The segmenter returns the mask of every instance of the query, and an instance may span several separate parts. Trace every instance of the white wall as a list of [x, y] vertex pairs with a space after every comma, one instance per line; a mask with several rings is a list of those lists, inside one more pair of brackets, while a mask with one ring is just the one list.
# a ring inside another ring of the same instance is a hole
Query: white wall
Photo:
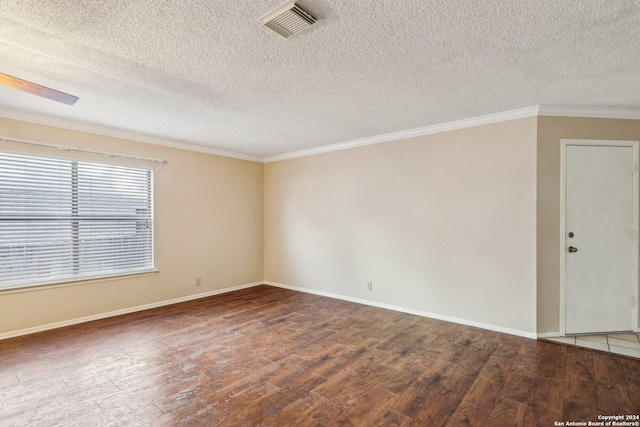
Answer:
[[[265, 280], [437, 314], [530, 335], [536, 331], [536, 118], [528, 118], [370, 146], [265, 164]], [[367, 281], [373, 281], [373, 291], [366, 291]]]

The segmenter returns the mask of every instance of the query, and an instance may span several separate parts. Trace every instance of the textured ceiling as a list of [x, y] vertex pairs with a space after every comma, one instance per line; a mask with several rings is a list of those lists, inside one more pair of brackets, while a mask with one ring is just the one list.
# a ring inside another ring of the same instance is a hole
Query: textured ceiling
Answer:
[[148, 0], [144, 1], [94, 0], [1, 0], [0, 5], [0, 71], [80, 97], [76, 105], [69, 106], [0, 86], [0, 106], [262, 157], [541, 104], [630, 108], [640, 109], [640, 0], [360, 0], [356, 1], [306, 0], [324, 18], [315, 26], [287, 40], [259, 24], [256, 19], [284, 0]]

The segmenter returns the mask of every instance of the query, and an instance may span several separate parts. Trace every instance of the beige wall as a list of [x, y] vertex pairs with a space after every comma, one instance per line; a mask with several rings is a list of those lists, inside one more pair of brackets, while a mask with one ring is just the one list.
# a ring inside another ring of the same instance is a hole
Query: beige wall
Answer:
[[[155, 275], [17, 292], [0, 292], [0, 334], [33, 327], [258, 281], [271, 281], [423, 311], [523, 332], [558, 332], [560, 307], [560, 138], [640, 140], [640, 120], [539, 117], [483, 126], [261, 165], [256, 163], [4, 119], [0, 119], [0, 137], [20, 139], [163, 159], [170, 162], [155, 174], [156, 265], [160, 272]], [[0, 142], [0, 147], [25, 150], [24, 146]], [[202, 276], [202, 286], [194, 287], [194, 277]], [[373, 281], [374, 291], [366, 291], [366, 282]]]
[[[0, 137], [22, 139], [168, 160], [168, 164], [155, 174], [155, 262], [159, 272], [155, 275], [12, 293], [0, 292], [0, 333], [83, 317], [263, 280], [263, 164], [188, 151], [4, 119], [0, 119]], [[0, 147], [24, 149], [26, 147], [1, 142]], [[202, 277], [202, 286], [194, 286], [196, 276]]]
[[[536, 332], [536, 117], [449, 132], [265, 164], [265, 280], [379, 302], [529, 333]], [[367, 281], [373, 281], [373, 292], [366, 291]]]
[[537, 185], [537, 215], [538, 219], [537, 236], [537, 270], [538, 282], [537, 297], [538, 301], [537, 320], [538, 333], [560, 332], [560, 191], [561, 139], [640, 140], [640, 120], [625, 120], [551, 117], [538, 117], [538, 143], [537, 152], [538, 162]]

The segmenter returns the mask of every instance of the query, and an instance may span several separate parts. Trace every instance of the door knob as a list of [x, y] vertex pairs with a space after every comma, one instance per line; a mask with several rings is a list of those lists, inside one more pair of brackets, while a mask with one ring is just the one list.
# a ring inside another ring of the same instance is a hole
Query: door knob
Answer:
[[571, 245], [568, 249], [568, 252], [573, 253], [577, 252], [578, 250], [578, 249], [572, 246]]

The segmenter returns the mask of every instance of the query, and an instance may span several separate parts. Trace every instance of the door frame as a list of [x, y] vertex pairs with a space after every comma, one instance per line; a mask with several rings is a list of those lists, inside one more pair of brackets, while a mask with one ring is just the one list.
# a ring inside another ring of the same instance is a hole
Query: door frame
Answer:
[[598, 146], [621, 147], [631, 147], [633, 150], [633, 162], [635, 166], [632, 173], [633, 203], [633, 220], [634, 240], [632, 245], [633, 251], [632, 267], [633, 269], [632, 275], [633, 285], [632, 295], [635, 303], [632, 307], [632, 330], [638, 331], [638, 261], [639, 247], [638, 249], [639, 195], [638, 171], [640, 160], [639, 154], [640, 142], [638, 141], [614, 140], [561, 139], [561, 161], [560, 170], [561, 174], [560, 185], [560, 274], [560, 332], [562, 336], [566, 336], [566, 317], [565, 258], [566, 254], [565, 247], [566, 242], [565, 233], [565, 192], [566, 150], [567, 146]]

